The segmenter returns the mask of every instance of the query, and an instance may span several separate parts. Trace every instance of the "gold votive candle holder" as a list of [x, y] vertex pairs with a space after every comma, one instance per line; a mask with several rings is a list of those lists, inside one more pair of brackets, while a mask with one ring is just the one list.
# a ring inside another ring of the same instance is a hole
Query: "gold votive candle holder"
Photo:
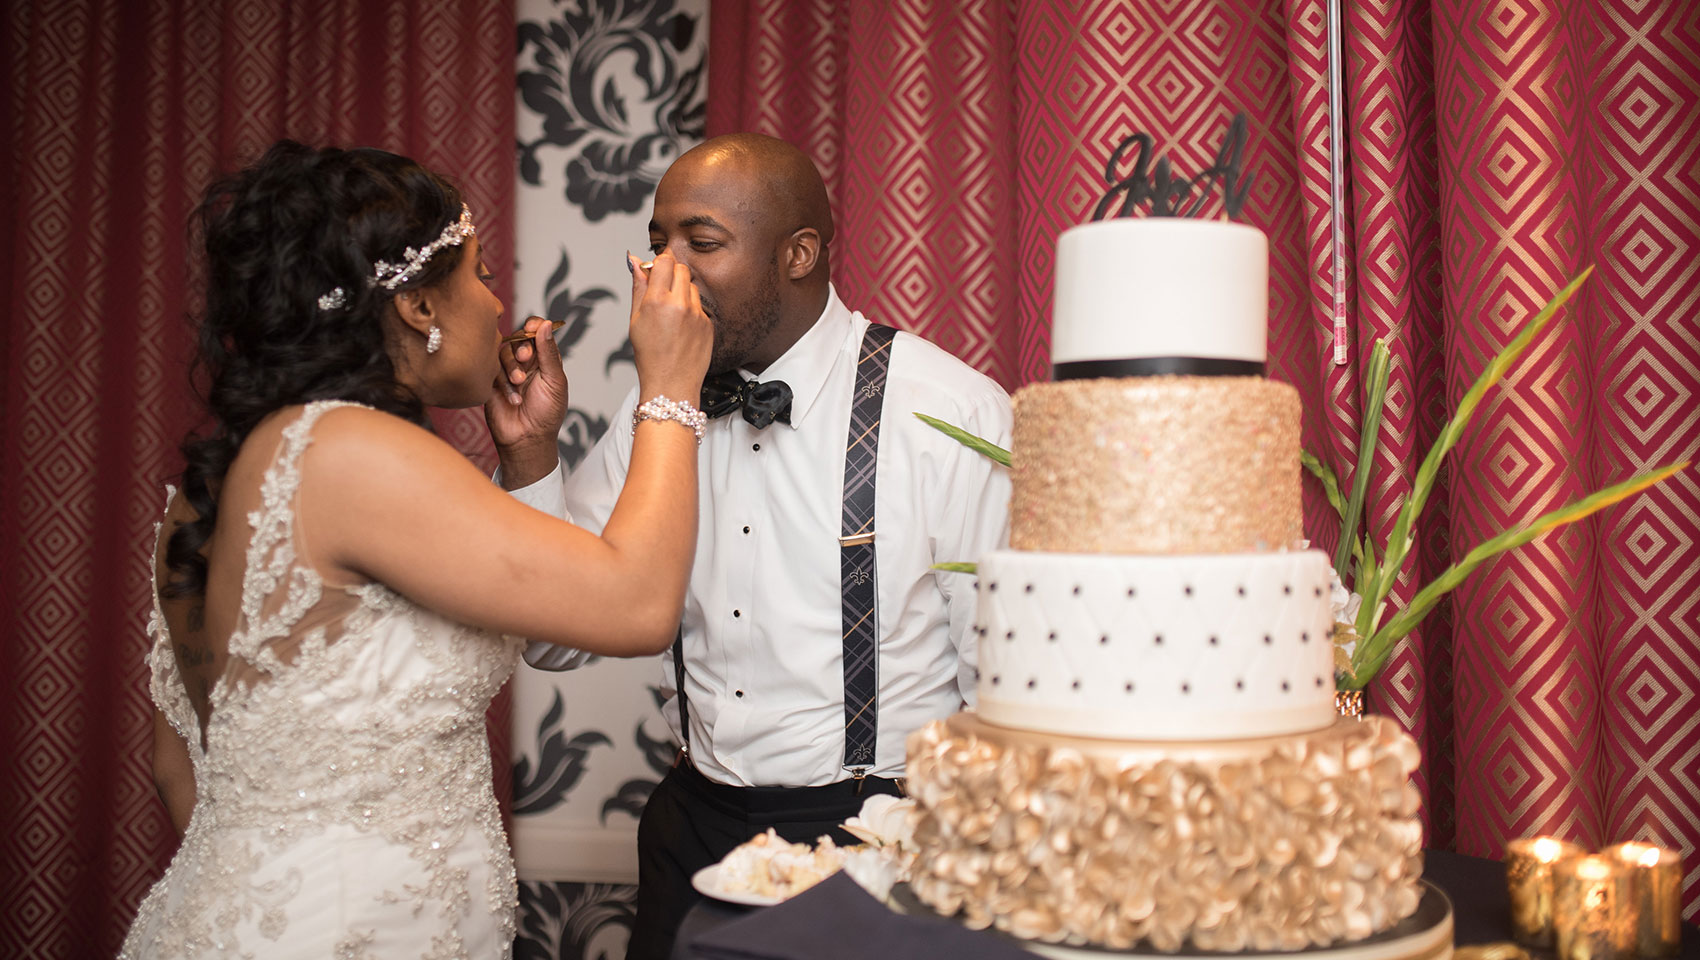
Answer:
[[1505, 862], [1511, 912], [1511, 926], [1514, 939], [1523, 946], [1551, 950], [1555, 942], [1554, 909], [1554, 867], [1557, 863], [1583, 855], [1586, 851], [1579, 846], [1548, 835], [1511, 841], [1506, 847]]
[[1682, 857], [1679, 851], [1639, 842], [1625, 842], [1606, 848], [1601, 854], [1625, 866], [1630, 871], [1633, 906], [1636, 917], [1636, 952], [1642, 959], [1673, 957], [1680, 953], [1682, 881]]
[[1357, 719], [1362, 719], [1364, 712], [1364, 692], [1360, 690], [1337, 690], [1335, 694], [1335, 703], [1337, 714], [1341, 717]]
[[1635, 957], [1637, 926], [1632, 874], [1627, 866], [1610, 857], [1598, 855], [1587, 855], [1562, 860], [1554, 865], [1554, 926], [1557, 960], [1628, 960]]

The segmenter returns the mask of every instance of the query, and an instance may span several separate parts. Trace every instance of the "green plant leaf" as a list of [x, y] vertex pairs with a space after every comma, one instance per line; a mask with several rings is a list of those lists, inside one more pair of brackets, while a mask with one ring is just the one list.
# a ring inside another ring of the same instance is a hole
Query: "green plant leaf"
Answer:
[[1010, 452], [1002, 448], [955, 426], [933, 417], [917, 412], [917, 418], [968, 447], [1007, 467], [1011, 464]]
[[1681, 462], [1641, 474], [1544, 514], [1524, 524], [1504, 531], [1479, 545], [1417, 592], [1410, 603], [1369, 639], [1360, 642], [1353, 651], [1354, 673], [1350, 682], [1360, 689], [1378, 674], [1399, 640], [1409, 634], [1442, 597], [1459, 585], [1482, 563], [1500, 554], [1525, 544], [1545, 533], [1581, 519], [1658, 484], [1690, 464]]
[[1390, 352], [1385, 340], [1378, 339], [1372, 348], [1367, 371], [1368, 391], [1350, 498], [1347, 502], [1334, 563], [1337, 574], [1343, 583], [1347, 580], [1351, 555], [1357, 545], [1361, 520], [1378, 445], [1391, 365]]
[[1435, 485], [1437, 476], [1447, 454], [1456, 445], [1485, 394], [1504, 377], [1530, 344], [1587, 279], [1593, 270], [1591, 265], [1553, 297], [1489, 363], [1460, 401], [1457, 409], [1444, 426], [1419, 468], [1410, 495], [1401, 506], [1382, 558], [1369, 582], [1359, 584], [1363, 603], [1356, 626], [1360, 636], [1374, 637], [1385, 601], [1398, 577], [1414, 539], [1413, 527]]
[[944, 562], [931, 565], [931, 569], [949, 572], [956, 572], [973, 574], [977, 574], [977, 563], [969, 562]]
[[1315, 455], [1301, 449], [1300, 458], [1302, 466], [1320, 482], [1328, 502], [1343, 522], [1345, 515], [1345, 505], [1335, 473]]
[[[1317, 457], [1307, 451], [1300, 450], [1301, 464], [1320, 482], [1328, 501], [1342, 521], [1342, 532], [1344, 529], [1345, 504], [1342, 498], [1337, 478], [1333, 471]], [[1351, 544], [1351, 557], [1359, 563], [1357, 576], [1353, 578], [1341, 577], [1341, 582], [1349, 587], [1364, 582], [1363, 550], [1370, 543], [1367, 533], [1361, 543], [1355, 540]], [[1370, 546], [1370, 564], [1374, 562], [1374, 546]]]
[[1374, 542], [1366, 530], [1359, 549], [1354, 552], [1358, 561], [1357, 575], [1352, 582], [1355, 585], [1367, 583], [1376, 575], [1377, 563]]

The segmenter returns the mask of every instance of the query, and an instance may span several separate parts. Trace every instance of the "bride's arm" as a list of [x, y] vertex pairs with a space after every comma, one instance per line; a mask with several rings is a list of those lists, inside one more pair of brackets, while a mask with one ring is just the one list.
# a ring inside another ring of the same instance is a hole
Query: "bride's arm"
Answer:
[[[599, 536], [529, 508], [493, 486], [461, 455], [421, 428], [384, 414], [351, 407], [322, 417], [304, 457], [300, 509], [317, 566], [383, 582], [417, 602], [469, 624], [610, 656], [652, 655], [666, 648], [676, 633], [697, 531], [697, 439], [693, 428], [671, 420], [646, 420], [636, 425], [631, 460], [613, 510]], [[640, 402], [659, 396], [688, 401], [697, 398], [714, 336], [687, 269], [663, 257], [647, 283], [637, 283], [631, 336], [639, 359]]]
[[157, 792], [167, 810], [176, 833], [180, 839], [186, 830], [196, 798], [193, 769], [187, 743], [172, 727], [161, 710], [155, 708], [153, 714], [152, 757], [152, 773]]
[[303, 459], [299, 516], [315, 567], [379, 581], [426, 607], [471, 625], [617, 657], [660, 653], [672, 639], [679, 619], [696, 530], [696, 442], [693, 430], [675, 422], [647, 421], [637, 427], [631, 468], [606, 529], [600, 537], [521, 504], [488, 482], [463, 456], [426, 431], [393, 416], [352, 407], [327, 413], [319, 422]]

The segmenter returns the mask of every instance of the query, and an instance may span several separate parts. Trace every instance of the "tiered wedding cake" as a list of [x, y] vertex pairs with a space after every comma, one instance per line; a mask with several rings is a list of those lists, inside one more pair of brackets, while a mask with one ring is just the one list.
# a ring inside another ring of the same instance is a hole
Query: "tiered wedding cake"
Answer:
[[936, 910], [1031, 939], [1125, 947], [1144, 941], [1162, 950], [1295, 949], [1366, 937], [1413, 913], [1419, 900], [1420, 851], [1415, 743], [1387, 719], [1339, 720], [1335, 713], [1329, 559], [1300, 546], [1300, 398], [1290, 386], [1264, 379], [1268, 247], [1261, 231], [1233, 223], [1164, 218], [1097, 222], [1070, 230], [1059, 240], [1053, 343], [1056, 382], [1028, 386], [1015, 395], [1010, 548], [979, 559], [978, 709], [923, 728], [909, 740], [908, 784], [920, 807], [913, 891]]

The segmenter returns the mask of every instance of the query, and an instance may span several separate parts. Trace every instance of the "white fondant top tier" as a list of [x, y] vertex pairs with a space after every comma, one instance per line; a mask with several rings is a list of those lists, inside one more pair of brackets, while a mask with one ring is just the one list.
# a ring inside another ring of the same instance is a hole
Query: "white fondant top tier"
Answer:
[[1065, 231], [1058, 240], [1051, 352], [1053, 363], [1162, 357], [1190, 357], [1265, 362], [1267, 349], [1268, 253], [1266, 236], [1256, 227], [1230, 222], [1165, 217], [1141, 219], [1121, 218], [1084, 224]]

